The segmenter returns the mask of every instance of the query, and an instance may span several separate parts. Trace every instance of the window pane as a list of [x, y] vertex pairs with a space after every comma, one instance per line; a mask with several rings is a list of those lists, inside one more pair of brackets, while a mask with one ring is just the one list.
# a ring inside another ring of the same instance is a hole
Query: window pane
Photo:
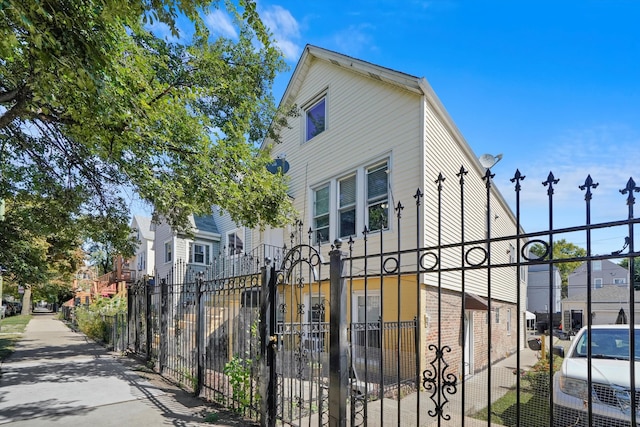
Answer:
[[369, 231], [375, 231], [387, 228], [388, 226], [388, 205], [386, 200], [377, 203], [369, 206], [368, 212], [369, 224]]
[[351, 236], [355, 234], [355, 223], [356, 217], [355, 208], [347, 210], [340, 211], [340, 237]]
[[198, 263], [204, 263], [204, 247], [203, 245], [195, 244], [197, 245], [193, 245], [194, 251], [193, 262]]
[[350, 206], [355, 204], [356, 200], [356, 178], [357, 177], [353, 176], [340, 181], [340, 208]]
[[382, 197], [386, 197], [388, 185], [388, 180], [387, 167], [386, 163], [378, 167], [373, 168], [368, 171], [367, 178], [367, 198], [370, 200], [376, 198]]
[[329, 187], [327, 186], [322, 188], [315, 191], [314, 210], [314, 216], [318, 216], [329, 212]]
[[311, 139], [325, 130], [325, 99], [323, 99], [308, 110], [306, 114], [306, 139], [307, 141]]

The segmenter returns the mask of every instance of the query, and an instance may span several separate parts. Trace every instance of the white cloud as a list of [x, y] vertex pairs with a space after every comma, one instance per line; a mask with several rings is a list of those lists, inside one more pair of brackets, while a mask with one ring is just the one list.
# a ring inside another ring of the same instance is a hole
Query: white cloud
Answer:
[[285, 59], [292, 61], [296, 61], [300, 54], [301, 48], [298, 41], [300, 37], [299, 25], [297, 21], [288, 10], [276, 5], [267, 7], [260, 15], [263, 22], [268, 29], [272, 32], [277, 45], [283, 53]]
[[358, 56], [361, 52], [365, 50], [369, 51], [373, 50], [377, 50], [372, 38], [367, 31], [373, 28], [370, 24], [363, 23], [365, 24], [353, 25], [335, 34], [333, 38], [337, 51], [353, 56]]
[[[578, 130], [568, 130], [554, 138], [547, 146], [538, 146], [536, 152], [530, 152], [524, 164], [516, 165], [514, 161], [522, 161], [523, 156], [516, 160], [508, 160], [494, 167], [495, 182], [508, 203], [515, 211], [515, 197], [514, 184], [509, 181], [513, 174], [515, 165], [526, 178], [521, 184], [522, 188], [520, 192], [522, 223], [527, 232], [546, 230], [549, 224], [549, 205], [548, 186], [542, 185], [551, 171], [558, 182], [554, 185], [553, 202], [553, 225], [555, 229], [584, 225], [586, 220], [586, 191], [579, 188], [589, 176], [599, 186], [591, 189], [592, 198], [590, 204], [592, 224], [626, 219], [627, 215], [626, 195], [619, 193], [635, 173], [634, 181], [640, 182], [636, 160], [632, 154], [640, 144], [640, 136], [637, 131], [625, 126], [607, 125]], [[594, 253], [606, 253], [620, 249], [627, 231], [619, 228], [596, 230], [592, 239]], [[584, 247], [587, 239], [584, 232], [566, 239]]]
[[151, 24], [147, 24], [146, 28], [158, 37], [163, 39], [170, 43], [177, 43], [185, 40], [186, 36], [186, 32], [176, 23], [178, 32], [178, 37], [174, 36], [171, 31], [170, 27], [166, 24], [159, 21], [155, 21]]
[[234, 39], [238, 37], [236, 29], [229, 15], [225, 12], [221, 10], [216, 9], [205, 15], [205, 22], [207, 26], [211, 31], [224, 37]]

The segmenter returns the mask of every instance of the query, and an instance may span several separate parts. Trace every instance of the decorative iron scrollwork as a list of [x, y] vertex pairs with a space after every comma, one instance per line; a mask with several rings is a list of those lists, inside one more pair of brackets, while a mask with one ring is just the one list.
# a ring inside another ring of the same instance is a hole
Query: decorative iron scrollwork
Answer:
[[[451, 352], [451, 347], [444, 345], [440, 349], [435, 345], [431, 343], [428, 347], [429, 350], [435, 351], [435, 357], [430, 363], [432, 370], [428, 369], [423, 372], [423, 386], [426, 390], [431, 392], [430, 398], [435, 405], [435, 409], [427, 411], [430, 417], [439, 417], [445, 420], [451, 420], [450, 414], [444, 414], [444, 407], [449, 401], [448, 396], [455, 394], [457, 391], [457, 378], [454, 373], [446, 372], [450, 365], [444, 361], [444, 352]], [[441, 365], [442, 369], [438, 371]]]

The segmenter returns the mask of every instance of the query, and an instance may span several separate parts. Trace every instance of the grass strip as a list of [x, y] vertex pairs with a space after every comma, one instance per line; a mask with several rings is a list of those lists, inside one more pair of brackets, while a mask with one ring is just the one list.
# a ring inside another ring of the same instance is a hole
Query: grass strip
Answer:
[[16, 343], [20, 340], [25, 329], [32, 317], [31, 315], [18, 315], [4, 318], [5, 319], [0, 320], [0, 361], [4, 361], [14, 351]]

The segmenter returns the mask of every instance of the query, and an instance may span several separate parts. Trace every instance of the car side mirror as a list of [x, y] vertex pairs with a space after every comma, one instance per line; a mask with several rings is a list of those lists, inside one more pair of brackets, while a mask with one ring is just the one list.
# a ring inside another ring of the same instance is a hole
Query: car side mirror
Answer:
[[554, 346], [552, 351], [554, 355], [564, 358], [565, 356], [565, 351], [563, 346]]

